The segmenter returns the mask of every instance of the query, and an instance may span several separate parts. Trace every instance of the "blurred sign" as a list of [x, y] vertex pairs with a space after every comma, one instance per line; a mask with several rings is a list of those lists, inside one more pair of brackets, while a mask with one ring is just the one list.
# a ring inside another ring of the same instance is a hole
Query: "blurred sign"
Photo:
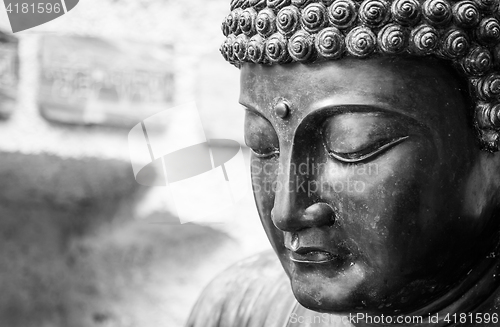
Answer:
[[11, 35], [6, 34], [0, 31], [0, 118], [4, 118], [9, 117], [16, 105], [19, 77], [18, 41], [17, 39]]
[[120, 40], [108, 40], [97, 38], [70, 36], [44, 36], [41, 42], [41, 68], [39, 96], [39, 104], [42, 115], [52, 121], [76, 124], [94, 124], [130, 127], [147, 117], [170, 107], [173, 101], [174, 83], [172, 59], [173, 55], [171, 47], [154, 44], [132, 42]]

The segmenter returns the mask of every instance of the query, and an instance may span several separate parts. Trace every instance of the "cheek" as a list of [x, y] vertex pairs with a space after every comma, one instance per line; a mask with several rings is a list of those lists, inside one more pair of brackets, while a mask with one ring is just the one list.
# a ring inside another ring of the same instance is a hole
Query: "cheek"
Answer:
[[262, 160], [252, 156], [251, 165], [251, 172], [253, 192], [257, 202], [268, 205], [268, 203], [272, 204], [274, 201], [274, 191], [276, 187], [276, 177], [279, 170], [279, 163], [277, 159]]
[[330, 161], [328, 170], [322, 179], [328, 180], [331, 187], [322, 194], [322, 198], [333, 204], [338, 212], [338, 225], [361, 254], [375, 266], [391, 263], [408, 259], [411, 249], [415, 254], [415, 249], [423, 249], [420, 243], [425, 220], [420, 218], [420, 212], [424, 206], [427, 211], [429, 203], [422, 207], [422, 194], [429, 195], [433, 187], [427, 183], [427, 174], [435, 169], [435, 162], [428, 150], [424, 151], [423, 147], [408, 142], [389, 151], [371, 162], [357, 165], [347, 165], [336, 162]]
[[283, 244], [283, 235], [275, 228], [271, 218], [271, 211], [274, 206], [275, 193], [274, 190], [280, 185], [277, 185], [277, 177], [279, 170], [279, 163], [277, 159], [263, 160], [253, 157], [251, 163], [251, 168], [252, 184], [254, 196], [261, 221], [267, 235], [272, 245], [276, 252], [282, 252]]

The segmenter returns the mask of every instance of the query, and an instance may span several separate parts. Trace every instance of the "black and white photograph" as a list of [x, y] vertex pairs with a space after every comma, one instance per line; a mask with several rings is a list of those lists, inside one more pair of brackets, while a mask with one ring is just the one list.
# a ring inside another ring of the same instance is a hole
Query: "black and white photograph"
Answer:
[[0, 310], [0, 327], [403, 327], [500, 326], [500, 0], [4, 0], [0, 5]]

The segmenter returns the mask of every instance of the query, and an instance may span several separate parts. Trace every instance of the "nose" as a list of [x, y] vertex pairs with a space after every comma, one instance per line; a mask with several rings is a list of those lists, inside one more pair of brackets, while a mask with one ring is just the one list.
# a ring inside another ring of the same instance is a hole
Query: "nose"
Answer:
[[333, 225], [335, 221], [335, 212], [331, 205], [321, 201], [318, 187], [318, 183], [311, 183], [316, 177], [297, 173], [291, 169], [282, 170], [278, 178], [277, 186], [275, 191], [274, 206], [271, 212], [271, 218], [275, 226], [279, 229], [285, 232], [295, 232], [307, 228], [329, 226]]
[[286, 232], [295, 232], [307, 228], [315, 227], [332, 226], [335, 222], [335, 213], [332, 207], [325, 203], [315, 203], [307, 208], [301, 213], [287, 215], [283, 215], [283, 212], [279, 213], [274, 207], [271, 213], [271, 215], [274, 225], [279, 229]]

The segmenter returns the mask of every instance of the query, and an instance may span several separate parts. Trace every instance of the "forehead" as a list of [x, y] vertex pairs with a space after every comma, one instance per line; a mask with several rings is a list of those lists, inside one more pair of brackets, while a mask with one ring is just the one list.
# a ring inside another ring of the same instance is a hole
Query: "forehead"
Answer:
[[273, 123], [278, 119], [273, 114], [273, 105], [280, 99], [284, 98], [291, 104], [292, 116], [288, 124], [299, 124], [306, 116], [323, 109], [348, 107], [386, 111], [404, 115], [421, 122], [433, 124], [456, 124], [464, 120], [465, 112], [459, 108], [464, 107], [463, 84], [461, 80], [451, 67], [444, 65], [440, 60], [395, 58], [386, 57], [361, 60], [349, 58], [306, 65], [297, 63], [285, 65], [268, 66], [251, 64], [244, 64], [241, 70], [241, 85], [240, 102], [249, 109], [257, 111]]

